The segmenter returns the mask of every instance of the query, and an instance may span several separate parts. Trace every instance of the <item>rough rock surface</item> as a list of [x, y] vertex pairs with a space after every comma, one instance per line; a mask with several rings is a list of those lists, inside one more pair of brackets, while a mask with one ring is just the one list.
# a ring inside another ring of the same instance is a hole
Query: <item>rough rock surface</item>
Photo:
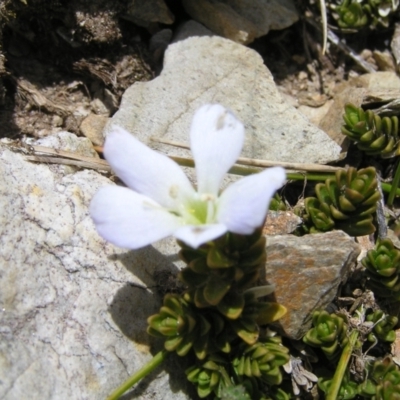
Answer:
[[201, 24], [193, 20], [189, 20], [180, 25], [177, 29], [173, 38], [173, 43], [184, 40], [190, 37], [197, 36], [214, 36], [213, 32], [208, 29]]
[[263, 234], [268, 236], [271, 235], [278, 235], [289, 234], [293, 232], [302, 222], [301, 218], [291, 211], [273, 211], [269, 210], [267, 216], [266, 222], [263, 230]]
[[157, 143], [157, 139], [177, 141], [188, 144], [189, 140], [188, 136], [191, 120], [196, 109], [206, 103], [219, 103], [233, 110], [246, 127], [246, 140], [241, 156], [268, 160], [306, 163], [313, 162], [323, 163], [337, 159], [341, 148], [293, 107], [284, 102], [275, 85], [271, 74], [264, 64], [262, 58], [253, 50], [237, 44], [229, 40], [215, 37], [195, 37], [170, 45], [165, 54], [164, 68], [160, 76], [149, 82], [133, 84], [124, 94], [120, 108], [106, 126], [105, 136], [112, 124], [120, 125], [151, 146], [167, 154], [186, 157], [192, 156], [189, 151]]
[[88, 138], [77, 137], [76, 135], [66, 131], [62, 131], [38, 140], [34, 143], [37, 145], [70, 152], [80, 155], [95, 158], [99, 158], [98, 153], [95, 151], [91, 142]]
[[[46, 165], [29, 163], [19, 155], [0, 147], [0, 314], [0, 398], [7, 400], [35, 398], [52, 399], [104, 399], [114, 389], [151, 358], [150, 347], [155, 343], [146, 335], [147, 317], [157, 311], [161, 300], [154, 293], [153, 272], [161, 268], [176, 272], [176, 249], [172, 240], [135, 252], [118, 249], [102, 240], [97, 234], [88, 213], [89, 202], [98, 188], [110, 182], [107, 178], [89, 170], [66, 175], [55, 172]], [[182, 377], [181, 360], [172, 359], [133, 391], [138, 399], [187, 399], [183, 391], [187, 383]]]
[[339, 285], [346, 280], [361, 250], [351, 237], [341, 231], [335, 231], [322, 234], [315, 234], [298, 237], [291, 235], [268, 237], [267, 242], [267, 254], [266, 277], [268, 282], [277, 285], [274, 294], [274, 300], [288, 308], [287, 314], [276, 323], [288, 337], [299, 340], [311, 326], [311, 315], [313, 311], [326, 308], [336, 295]]
[[[33, 143], [36, 145], [69, 152], [82, 156], [91, 157], [95, 159], [99, 157], [98, 153], [94, 150], [92, 142], [87, 137], [78, 137], [74, 134], [66, 131], [61, 131], [51, 135], [37, 140]], [[51, 171], [61, 174], [70, 174], [78, 171], [79, 167], [65, 165], [54, 164], [50, 166]]]
[[299, 16], [292, 0], [200, 0], [183, 0], [182, 3], [187, 13], [195, 20], [201, 23], [218, 35], [228, 38], [239, 43], [246, 44], [251, 43], [254, 39], [265, 35], [272, 29], [278, 30], [286, 28], [298, 20]]

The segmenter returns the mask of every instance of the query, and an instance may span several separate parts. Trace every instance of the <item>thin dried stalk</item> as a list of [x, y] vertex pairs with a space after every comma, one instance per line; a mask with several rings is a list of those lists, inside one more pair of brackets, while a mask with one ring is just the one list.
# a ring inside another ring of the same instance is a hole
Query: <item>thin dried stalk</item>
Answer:
[[320, 0], [320, 5], [322, 24], [323, 41], [322, 50], [322, 55], [324, 55], [326, 51], [327, 45], [328, 30], [327, 21], [327, 16], [326, 5], [325, 0]]
[[[30, 145], [17, 141], [10, 143], [0, 143], [2, 145], [10, 149], [24, 154], [26, 160], [36, 162], [58, 164], [68, 165], [108, 172], [112, 171], [107, 161], [93, 157], [89, 157], [66, 151], [53, 149], [47, 147]], [[230, 173], [238, 174], [243, 176], [260, 171], [250, 167], [260, 168], [271, 167], [279, 165], [287, 169], [311, 172], [333, 173], [340, 168], [316, 164], [308, 164], [290, 163], [270, 161], [245, 158], [239, 158], [236, 164], [231, 168]], [[176, 157], [170, 155], [170, 158], [182, 166], [194, 167], [194, 162], [192, 158]], [[160, 142], [184, 148], [189, 148], [184, 144], [163, 140], [157, 140]], [[245, 169], [242, 165], [249, 167]]]
[[24, 156], [25, 160], [42, 163], [56, 164], [76, 166], [76, 167], [92, 169], [98, 170], [106, 172], [111, 172], [111, 168], [107, 162], [103, 160], [98, 160], [94, 158], [91, 162], [65, 158], [60, 157], [42, 156], [28, 155]]
[[[240, 157], [235, 163], [241, 165], [246, 165], [256, 167], [266, 167], [281, 166], [287, 169], [311, 172], [334, 172], [342, 168], [337, 167], [315, 164], [292, 163], [275, 161], [269, 161], [265, 160], [248, 158], [244, 158]], [[152, 140], [160, 143], [169, 145], [180, 148], [189, 149], [188, 145], [178, 142], [162, 139], [153, 139]]]

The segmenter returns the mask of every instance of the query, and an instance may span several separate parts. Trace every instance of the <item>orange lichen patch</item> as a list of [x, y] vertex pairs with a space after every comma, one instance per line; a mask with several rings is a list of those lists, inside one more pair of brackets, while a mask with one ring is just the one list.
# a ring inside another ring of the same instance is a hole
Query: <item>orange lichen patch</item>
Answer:
[[268, 284], [274, 284], [276, 288], [270, 300], [281, 304], [287, 308], [287, 313], [279, 322], [286, 334], [298, 340], [307, 329], [307, 324], [311, 319], [312, 312], [319, 309], [323, 310], [335, 297], [340, 283], [346, 280], [351, 268], [355, 265], [356, 258], [360, 251], [359, 246], [348, 236], [342, 232], [337, 231], [324, 234], [308, 235], [308, 237], [298, 238], [291, 235], [285, 235], [278, 238], [271, 237], [267, 238], [267, 253], [266, 276]]
[[293, 232], [300, 223], [301, 219], [291, 211], [269, 211], [267, 217], [266, 221], [263, 228], [263, 235], [276, 235], [289, 233]]
[[[302, 310], [304, 306], [314, 300], [316, 306], [319, 302], [317, 298], [310, 297], [310, 292], [316, 292], [322, 298], [327, 294], [319, 291], [328, 283], [336, 280], [339, 285], [338, 277], [336, 275], [336, 271], [331, 268], [319, 268], [318, 272], [315, 270], [319, 267], [315, 264], [315, 259], [307, 259], [299, 257], [295, 266], [290, 262], [284, 267], [280, 269], [280, 274], [273, 279], [276, 286], [275, 295], [275, 301], [283, 305], [288, 309], [287, 313], [280, 321], [281, 325], [291, 324], [294, 318], [298, 318], [298, 312]], [[293, 253], [293, 258], [297, 254]], [[299, 269], [303, 269], [300, 274]]]

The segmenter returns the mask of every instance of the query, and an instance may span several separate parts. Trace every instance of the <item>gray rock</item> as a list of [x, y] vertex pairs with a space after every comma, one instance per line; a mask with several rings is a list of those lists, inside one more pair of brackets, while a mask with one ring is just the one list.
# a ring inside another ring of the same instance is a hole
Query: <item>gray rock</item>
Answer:
[[[159, 309], [160, 299], [154, 292], [153, 272], [162, 268], [176, 271], [175, 261], [177, 248], [171, 240], [160, 243], [157, 248], [149, 247], [137, 252], [129, 252], [110, 245], [99, 237], [88, 214], [89, 201], [100, 186], [111, 183], [108, 179], [92, 171], [82, 171], [67, 175], [52, 171], [47, 165], [25, 162], [22, 156], [0, 147], [0, 307], [1, 311], [0, 330], [0, 398], [5, 400], [24, 399], [103, 399], [129, 376], [151, 359], [150, 347], [156, 342], [146, 334], [146, 318]], [[167, 364], [160, 368], [145, 382], [133, 390], [136, 399], [188, 399], [183, 392], [187, 383], [183, 376], [181, 361], [171, 357]]]
[[78, 155], [89, 157], [99, 158], [97, 152], [95, 151], [91, 142], [88, 138], [82, 138], [78, 137], [74, 134], [66, 131], [62, 131], [38, 140], [34, 143], [37, 145], [70, 152], [74, 153]]
[[267, 255], [266, 274], [267, 282], [275, 284], [276, 289], [273, 295], [275, 301], [285, 306], [288, 310], [287, 314], [277, 322], [277, 326], [287, 336], [293, 339], [300, 339], [311, 326], [312, 313], [316, 310], [324, 310], [337, 294], [338, 287], [341, 283], [346, 281], [351, 269], [356, 265], [357, 257], [361, 250], [359, 245], [350, 237], [342, 231], [334, 231], [329, 233], [308, 235], [301, 237], [287, 235], [268, 237], [267, 242]]
[[298, 20], [299, 16], [294, 3], [292, 0], [250, 0], [246, 1], [240, 0], [183, 0], [182, 3], [188, 14], [195, 20], [201, 23], [218, 35], [228, 38], [239, 43], [246, 44], [250, 43], [256, 38], [265, 35], [272, 29], [278, 30], [286, 28]]
[[120, 108], [106, 126], [105, 136], [113, 123], [122, 126], [148, 145], [169, 155], [191, 157], [190, 151], [157, 143], [157, 139], [169, 140], [188, 144], [190, 123], [194, 113], [204, 103], [219, 103], [231, 109], [246, 126], [246, 140], [241, 156], [268, 160], [306, 163], [313, 162], [323, 163], [337, 159], [341, 148], [292, 106], [284, 102], [275, 85], [271, 74], [264, 64], [262, 58], [253, 50], [237, 44], [229, 40], [214, 36], [215, 37], [195, 37], [170, 45], [165, 53], [164, 68], [160, 76], [149, 82], [138, 82], [127, 89], [123, 96]]
[[[98, 153], [94, 150], [93, 145], [88, 138], [78, 137], [74, 134], [66, 131], [61, 131], [40, 139], [35, 142], [35, 145], [52, 148], [53, 149], [65, 151], [88, 157], [99, 158]], [[62, 165], [54, 164], [49, 168], [54, 172], [60, 173], [65, 175], [73, 173], [78, 171], [78, 168], [74, 166]]]
[[176, 31], [173, 39], [173, 43], [184, 40], [190, 37], [199, 36], [214, 36], [213, 32], [208, 29], [203, 25], [193, 20], [190, 20], [185, 22], [178, 27]]
[[130, 0], [126, 12], [122, 17], [133, 22], [138, 25], [144, 27], [149, 28], [152, 24], [156, 23], [171, 24], [174, 22], [174, 17], [163, 0]]

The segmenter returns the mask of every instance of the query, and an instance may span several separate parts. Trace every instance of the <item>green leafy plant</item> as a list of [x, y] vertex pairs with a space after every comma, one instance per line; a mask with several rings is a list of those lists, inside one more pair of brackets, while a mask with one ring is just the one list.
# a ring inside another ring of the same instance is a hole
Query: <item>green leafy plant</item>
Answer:
[[229, 341], [233, 338], [224, 329], [225, 323], [222, 317], [216, 312], [199, 313], [192, 304], [187, 303], [180, 295], [167, 294], [164, 298], [164, 303], [159, 313], [148, 318], [148, 333], [154, 336], [165, 338], [164, 346], [167, 351], [175, 351], [180, 356], [185, 356], [193, 348], [198, 359], [204, 359], [209, 352], [222, 351], [229, 351]]
[[[261, 234], [261, 228], [251, 235], [228, 234], [223, 236], [210, 244], [204, 245], [200, 248], [195, 250], [179, 241], [181, 247], [180, 258], [188, 265], [180, 272], [179, 279], [188, 286], [188, 296], [199, 308], [219, 305], [221, 310], [227, 302], [226, 310], [233, 311], [232, 303], [238, 304], [235, 313], [240, 313], [244, 305], [243, 296], [239, 294], [243, 289], [250, 287], [259, 278], [260, 267], [266, 262], [265, 239]], [[223, 298], [228, 294], [239, 293], [235, 302], [230, 295], [229, 300]]]
[[305, 207], [306, 211], [305, 220], [310, 228], [310, 232], [323, 232], [335, 229], [340, 229], [352, 236], [360, 236], [370, 234], [375, 231], [375, 227], [373, 223], [373, 215], [377, 207], [377, 203], [380, 199], [380, 194], [377, 187], [376, 171], [372, 166], [358, 171], [352, 167], [347, 170], [340, 170], [336, 172], [335, 179], [331, 178], [322, 183], [317, 184], [315, 188], [316, 197], [310, 197], [305, 199]]
[[379, 26], [388, 27], [390, 15], [396, 11], [398, 7], [398, 2], [387, 0], [342, 0], [339, 4], [333, 7], [337, 15], [337, 19], [338, 25], [342, 28], [346, 28], [359, 29], [368, 26], [373, 26], [371, 27]]
[[[240, 400], [238, 399], [265, 399], [262, 389], [263, 385], [274, 386], [279, 385], [282, 381], [282, 374], [280, 367], [289, 361], [289, 350], [281, 344], [281, 340], [278, 336], [264, 339], [251, 346], [245, 343], [241, 343], [231, 354], [231, 357], [220, 354], [213, 354], [207, 357], [205, 361], [192, 366], [186, 370], [187, 379], [196, 385], [198, 394], [201, 399], [213, 393], [219, 398]], [[284, 399], [288, 398], [286, 393], [282, 390], [277, 389], [271, 391], [275, 394], [273, 397], [279, 399]]]
[[396, 337], [396, 332], [392, 329], [398, 324], [398, 318], [394, 316], [387, 315], [381, 310], [377, 310], [373, 312], [366, 315], [366, 321], [371, 322], [374, 324], [372, 331], [368, 334], [368, 341], [373, 342], [381, 341], [390, 343], [395, 341]]
[[[266, 325], [280, 318], [287, 312], [281, 304], [258, 300], [273, 291], [273, 286], [249, 287], [258, 279], [260, 270], [265, 263], [265, 241], [260, 228], [251, 235], [243, 235], [228, 233], [216, 240], [194, 249], [180, 242], [180, 257], [187, 265], [178, 276], [187, 287], [186, 291], [181, 294], [167, 294], [158, 313], [148, 318], [148, 334], [164, 338], [164, 346], [167, 351], [176, 353], [180, 356], [185, 356], [193, 352], [199, 361], [186, 371], [188, 380], [196, 385], [199, 397], [204, 398], [212, 393], [220, 399], [222, 390], [236, 384], [242, 384], [254, 399], [263, 398], [259, 390], [260, 384], [277, 385], [283, 380], [279, 367], [288, 361], [288, 349], [281, 344], [279, 337], [267, 338], [260, 338], [260, 326]], [[236, 383], [232, 376], [238, 377]]]
[[222, 390], [226, 387], [233, 386], [229, 375], [224, 366], [226, 363], [225, 359], [217, 355], [213, 355], [207, 360], [199, 366], [196, 365], [191, 367], [186, 370], [187, 379], [191, 382], [196, 385], [197, 391], [200, 398], [204, 398], [213, 392], [217, 397], [221, 397]]
[[347, 325], [345, 317], [335, 314], [330, 314], [325, 311], [315, 311], [312, 318], [313, 326], [305, 335], [303, 338], [303, 342], [313, 347], [321, 349], [329, 360], [337, 360], [341, 353], [343, 348], [347, 343], [348, 339], [346, 335], [347, 331]]
[[369, 288], [374, 292], [376, 296], [394, 301], [400, 301], [400, 250], [396, 249], [390, 239], [378, 239], [374, 249], [370, 250], [361, 262], [366, 269], [367, 283], [367, 287]]
[[286, 211], [286, 205], [282, 198], [276, 193], [273, 198], [272, 198], [269, 206], [269, 210], [276, 211]]
[[[336, 399], [339, 400], [347, 400], [352, 399], [356, 397], [358, 393], [358, 385], [350, 379], [350, 375], [348, 372], [344, 374]], [[318, 386], [320, 390], [326, 394], [328, 394], [330, 389], [333, 382], [333, 376], [321, 376], [318, 381]]]
[[371, 398], [377, 400], [385, 400], [400, 399], [400, 371], [393, 361], [390, 357], [386, 357], [381, 360], [377, 360], [372, 364], [367, 366], [368, 373], [368, 377], [364, 382], [360, 384], [358, 390], [360, 395], [365, 398]]
[[236, 355], [232, 362], [234, 368], [236, 373], [239, 377], [257, 378], [269, 385], [279, 385], [282, 381], [282, 374], [279, 367], [285, 364], [289, 361], [289, 350], [281, 344], [281, 340], [280, 337], [272, 337], [260, 341], [253, 345], [241, 344], [237, 350]]
[[399, 143], [399, 122], [396, 116], [382, 118], [369, 109], [365, 111], [361, 108], [357, 107], [352, 104], [345, 104], [345, 113], [343, 117], [345, 123], [341, 129], [342, 133], [357, 144], [359, 149], [370, 155], [378, 155], [384, 157], [396, 156], [400, 154]]
[[362, 6], [359, 2], [355, 2], [351, 0], [344, 0], [341, 4], [336, 7], [335, 10], [338, 16], [338, 25], [342, 28], [360, 28], [364, 27], [368, 24], [369, 20], [368, 16]]

